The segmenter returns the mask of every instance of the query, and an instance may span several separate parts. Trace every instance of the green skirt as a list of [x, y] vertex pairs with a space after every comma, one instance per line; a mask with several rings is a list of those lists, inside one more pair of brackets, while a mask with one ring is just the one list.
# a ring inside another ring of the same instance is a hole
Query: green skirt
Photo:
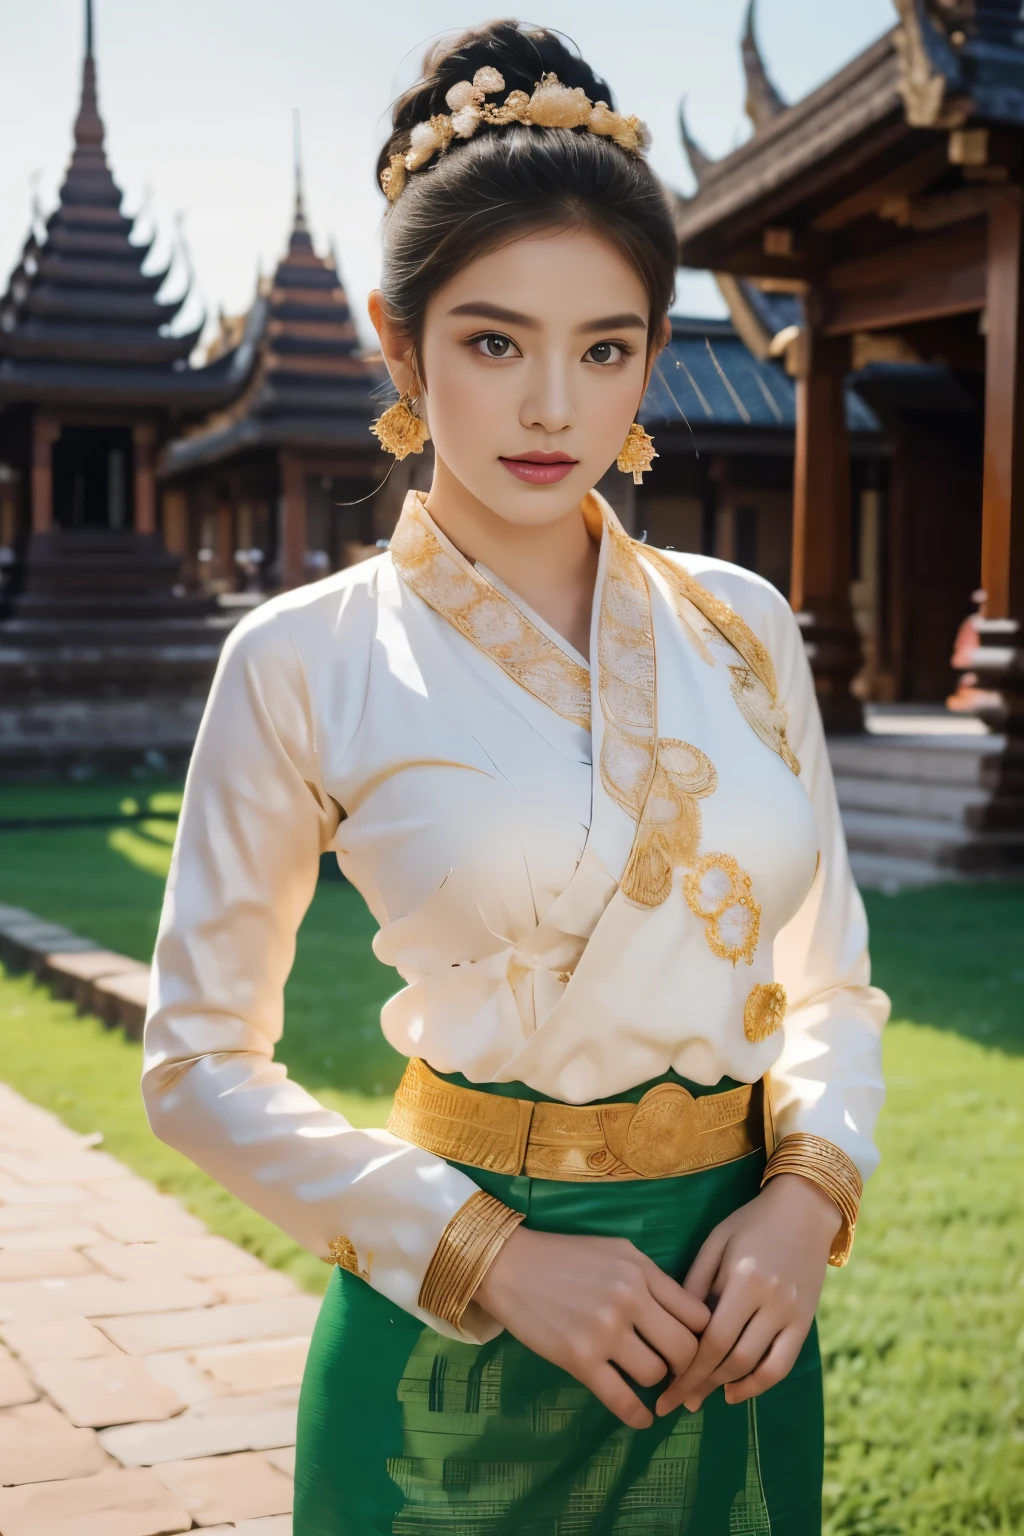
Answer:
[[[447, 1339], [397, 1307], [351, 1272], [337, 1269], [332, 1276], [313, 1336], [300, 1398], [295, 1487], [294, 1536], [753, 1536], [820, 1536], [823, 1441], [821, 1365], [814, 1329], [786, 1380], [750, 1403], [730, 1407], [718, 1388], [695, 1415], [681, 1408], [640, 1432], [626, 1427], [575, 1379], [529, 1350], [506, 1332], [482, 1347]], [[465, 1170], [478, 1185], [526, 1215], [526, 1225], [541, 1231], [626, 1237], [671, 1275], [682, 1279], [712, 1227], [758, 1193], [765, 1155], [761, 1151], [726, 1165], [678, 1177], [590, 1185]], [[537, 1100], [544, 1097], [517, 1083], [490, 1086], [490, 1091]], [[614, 1099], [635, 1102], [657, 1081], [685, 1082], [671, 1072]], [[737, 1086], [725, 1079], [712, 1090], [684, 1083], [696, 1096]], [[651, 1408], [662, 1387], [635, 1389]]]

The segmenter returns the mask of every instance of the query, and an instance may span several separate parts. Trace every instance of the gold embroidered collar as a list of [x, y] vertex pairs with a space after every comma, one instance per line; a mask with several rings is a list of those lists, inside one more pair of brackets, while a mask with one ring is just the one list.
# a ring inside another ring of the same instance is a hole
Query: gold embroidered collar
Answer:
[[567, 719], [589, 730], [591, 725], [591, 686], [589, 669], [575, 661], [521, 611], [515, 603], [490, 582], [441, 535], [426, 509], [423, 493], [412, 491], [407, 497], [389, 548], [392, 558], [403, 580], [413, 591], [528, 692]]
[[[635, 818], [653, 781], [656, 728], [655, 657], [649, 598], [642, 562], [651, 564], [668, 584], [681, 619], [686, 622], [683, 605], [689, 602], [740, 657], [742, 665], [729, 667], [731, 695], [758, 737], [798, 774], [801, 768], [787, 740], [785, 713], [778, 701], [775, 668], [767, 648], [739, 615], [664, 553], [631, 540], [608, 505], [593, 492], [584, 500], [582, 511], [591, 536], [609, 540], [608, 565], [599, 621], [599, 690], [606, 728], [603, 756], [610, 794]], [[591, 729], [591, 675], [443, 537], [426, 510], [424, 493], [410, 490], [390, 546], [392, 558], [405, 583], [530, 694], [568, 720]]]

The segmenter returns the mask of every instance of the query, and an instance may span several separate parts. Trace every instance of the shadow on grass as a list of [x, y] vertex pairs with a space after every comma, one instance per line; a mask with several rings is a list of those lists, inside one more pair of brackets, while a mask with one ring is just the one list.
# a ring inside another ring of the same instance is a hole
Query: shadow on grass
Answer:
[[[313, 1092], [326, 1088], [372, 1096], [393, 1092], [405, 1062], [385, 1041], [380, 1030], [380, 1007], [401, 983], [396, 974], [378, 962], [370, 949], [376, 926], [358, 893], [339, 878], [334, 860], [334, 878], [322, 878], [298, 937], [296, 961], [286, 989], [286, 1031], [276, 1054], [294, 1077]], [[22, 906], [131, 957], [148, 962], [153, 954], [174, 831], [174, 823], [153, 821], [113, 828], [81, 828], [4, 833], [0, 842], [0, 903]]]
[[893, 997], [893, 1018], [953, 1032], [974, 1041], [1016, 1055], [1024, 1053], [1024, 884], [987, 884], [939, 886], [887, 896], [872, 892], [864, 894], [870, 921], [874, 980]]

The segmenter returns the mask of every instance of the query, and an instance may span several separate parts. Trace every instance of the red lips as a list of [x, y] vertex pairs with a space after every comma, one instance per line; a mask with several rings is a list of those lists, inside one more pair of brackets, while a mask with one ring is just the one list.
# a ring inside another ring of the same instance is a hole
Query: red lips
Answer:
[[540, 485], [548, 485], [556, 483], [567, 477], [578, 462], [565, 452], [552, 452], [532, 451], [515, 457], [501, 457], [500, 461], [509, 472], [525, 483]]

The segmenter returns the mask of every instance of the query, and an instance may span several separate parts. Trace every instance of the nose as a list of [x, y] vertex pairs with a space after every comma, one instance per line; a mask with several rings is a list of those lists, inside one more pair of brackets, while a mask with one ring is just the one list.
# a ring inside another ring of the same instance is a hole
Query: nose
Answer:
[[575, 417], [575, 404], [571, 387], [569, 357], [558, 352], [553, 351], [536, 359], [528, 374], [526, 391], [520, 411], [520, 420], [523, 427], [542, 430], [548, 434], [556, 434], [573, 426]]

